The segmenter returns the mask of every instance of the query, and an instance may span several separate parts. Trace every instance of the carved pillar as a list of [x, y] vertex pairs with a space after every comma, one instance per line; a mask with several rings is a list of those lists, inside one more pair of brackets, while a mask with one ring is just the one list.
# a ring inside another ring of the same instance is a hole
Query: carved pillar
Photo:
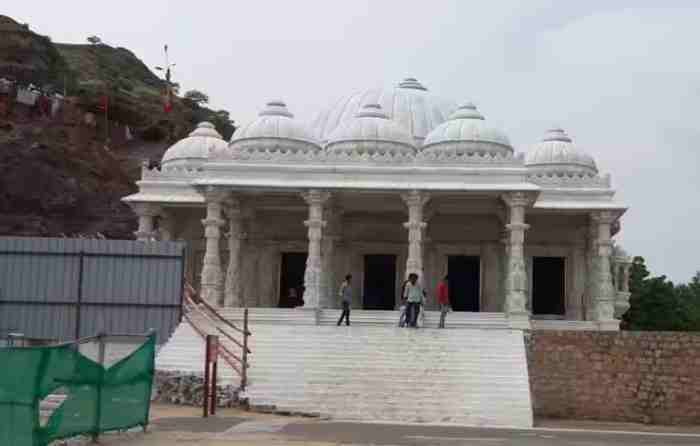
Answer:
[[591, 321], [595, 319], [594, 296], [596, 287], [597, 255], [597, 246], [596, 242], [597, 236], [597, 229], [592, 220], [588, 228], [586, 252], [587, 262], [586, 287], [584, 300], [585, 320]]
[[595, 271], [595, 290], [593, 303], [594, 311], [594, 320], [598, 322], [601, 329], [615, 329], [619, 328], [619, 322], [614, 319], [614, 307], [616, 295], [613, 283], [611, 268], [612, 243], [611, 236], [611, 226], [615, 219], [615, 215], [611, 212], [602, 211], [592, 214], [592, 221], [597, 229], [597, 255]]
[[623, 254], [616, 257], [616, 274], [618, 278], [615, 306], [615, 318], [620, 319], [630, 309], [629, 299], [631, 294], [629, 290], [630, 269], [632, 265], [632, 259], [623, 253]]
[[172, 241], [174, 237], [175, 227], [175, 222], [173, 216], [168, 212], [163, 211], [159, 214], [158, 223], [158, 227], [157, 232], [160, 240], [167, 241]]
[[622, 286], [621, 291], [625, 292], [629, 292], [630, 271], [632, 264], [632, 262], [628, 259], [629, 260], [622, 265], [623, 269], [623, 275]]
[[570, 276], [572, 279], [571, 293], [567, 293], [569, 298], [569, 302], [567, 302], [566, 317], [569, 320], [581, 320], [585, 317], [583, 313], [585, 294], [586, 266], [586, 247], [584, 242], [578, 242], [573, 246], [571, 255], [572, 271]]
[[424, 231], [427, 226], [423, 218], [423, 209], [425, 204], [429, 201], [430, 197], [427, 193], [415, 190], [401, 195], [408, 208], [408, 222], [404, 223], [404, 227], [408, 230], [408, 256], [406, 262], [405, 278], [412, 273], [418, 274], [419, 278], [424, 284], [423, 271], [423, 241]]
[[240, 295], [241, 305], [247, 307], [257, 307], [259, 302], [258, 275], [259, 275], [258, 262], [260, 257], [259, 234], [256, 223], [257, 211], [249, 205], [242, 209], [242, 224], [243, 230], [241, 236], [241, 274]]
[[233, 198], [226, 202], [225, 212], [229, 222], [228, 242], [229, 262], [226, 273], [224, 304], [228, 306], [241, 307], [243, 303], [241, 297], [241, 276], [240, 272], [242, 224], [242, 220], [240, 203], [238, 199]]
[[154, 230], [154, 219], [161, 211], [160, 206], [150, 203], [129, 203], [135, 213], [138, 217], [138, 230], [134, 233], [138, 241], [145, 241], [152, 240], [156, 234]]
[[330, 196], [329, 192], [325, 192], [318, 190], [311, 190], [301, 195], [309, 205], [309, 217], [304, 223], [308, 230], [308, 254], [304, 279], [304, 308], [319, 308], [324, 293], [323, 284], [324, 284], [321, 245], [323, 229], [326, 223], [323, 219], [323, 206]]
[[[509, 247], [510, 233], [506, 229], [500, 232], [500, 241], [503, 246], [503, 255], [500, 264], [501, 273], [500, 282], [501, 305], [497, 307], [504, 311], [505, 311], [505, 303], [507, 299], [508, 288], [507, 284], [508, 280], [508, 267], [510, 252]], [[504, 223], [504, 225], [508, 223]]]
[[509, 223], [505, 226], [508, 231], [508, 267], [506, 285], [507, 289], [504, 310], [510, 319], [512, 328], [530, 328], [529, 318], [530, 314], [527, 308], [528, 283], [524, 252], [524, 245], [525, 231], [530, 227], [525, 222], [525, 209], [531, 202], [530, 195], [520, 192], [515, 192], [503, 195], [503, 199], [509, 208]]
[[336, 287], [338, 287], [341, 281], [340, 277], [337, 277], [335, 265], [339, 249], [338, 246], [342, 236], [342, 210], [336, 207], [329, 207], [326, 211], [326, 216], [325, 220], [327, 224], [322, 243], [322, 261], [323, 281], [322, 286], [323, 292], [320, 303], [320, 308], [334, 308], [336, 297], [337, 292]]
[[202, 221], [204, 228], [206, 242], [201, 275], [201, 297], [207, 301], [210, 305], [220, 305], [223, 301], [223, 283], [220, 252], [220, 245], [221, 232], [220, 228], [224, 225], [224, 221], [221, 217], [222, 203], [225, 198], [225, 192], [212, 188], [207, 188], [203, 193], [205, 199], [207, 210], [206, 218]]
[[275, 292], [277, 274], [275, 273], [276, 267], [275, 259], [278, 253], [277, 244], [267, 242], [262, 248], [259, 263], [260, 274], [258, 287], [260, 298], [259, 302], [260, 306], [269, 308], [273, 307], [277, 307], [277, 300]]

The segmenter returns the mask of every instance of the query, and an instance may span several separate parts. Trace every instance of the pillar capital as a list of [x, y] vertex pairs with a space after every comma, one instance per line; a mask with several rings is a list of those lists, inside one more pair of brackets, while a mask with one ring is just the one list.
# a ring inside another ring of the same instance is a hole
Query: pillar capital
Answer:
[[306, 201], [306, 203], [312, 206], [315, 205], [323, 205], [332, 197], [330, 192], [317, 189], [311, 189], [301, 193], [302, 198]]
[[218, 203], [222, 203], [227, 200], [230, 196], [230, 190], [220, 187], [214, 186], [208, 185], [210, 186], [197, 186], [196, 188], [198, 192], [202, 195], [207, 203], [214, 202]]
[[141, 217], [142, 216], [154, 217], [163, 214], [163, 208], [159, 205], [155, 203], [143, 202], [129, 202], [129, 205], [137, 216]]
[[617, 220], [618, 216], [617, 212], [609, 211], [595, 211], [597, 212], [592, 212], [590, 216], [592, 221], [598, 224], [613, 224]]
[[401, 198], [406, 204], [409, 208], [413, 207], [417, 207], [422, 208], [431, 198], [430, 194], [424, 191], [412, 190], [412, 191], [401, 193]]
[[530, 206], [535, 203], [536, 197], [536, 192], [522, 191], [515, 191], [513, 192], [508, 192], [501, 195], [501, 198], [508, 207], [526, 207]]

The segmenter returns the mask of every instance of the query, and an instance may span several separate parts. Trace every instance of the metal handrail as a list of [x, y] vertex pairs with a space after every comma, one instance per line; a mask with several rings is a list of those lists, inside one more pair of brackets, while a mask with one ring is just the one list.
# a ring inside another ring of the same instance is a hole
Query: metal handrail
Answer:
[[[200, 308], [187, 296], [185, 305], [188, 305], [210, 322], [214, 327], [218, 331], [242, 349], [244, 348], [244, 345], [241, 343], [230, 334], [217, 325], [215, 321]], [[243, 361], [234, 355], [235, 358], [241, 362]], [[249, 354], [251, 352], [248, 350]]]
[[[242, 353], [240, 357], [223, 344], [219, 342], [219, 354], [240, 377], [240, 388], [245, 389], [247, 382], [247, 369], [251, 366], [248, 362], [248, 354], [252, 353], [248, 346], [248, 338], [251, 334], [248, 328], [248, 310], [244, 309], [243, 329], [239, 328], [219, 314], [217, 310], [202, 299], [193, 300], [192, 296], [197, 294], [192, 286], [186, 281], [184, 281], [183, 292], [183, 317], [204, 340], [207, 336], [204, 328], [198, 326], [192, 317], [192, 309], [207, 320], [220, 333], [226, 338], [233, 342], [237, 347], [241, 348]], [[243, 339], [242, 343], [231, 334], [218, 325], [217, 320], [227, 326], [242, 334]]]
[[[243, 376], [241, 371], [237, 365], [225, 354], [221, 354], [221, 352], [230, 353], [225, 346], [220, 345], [219, 353], [228, 364], [239, 376]], [[183, 317], [198, 334], [205, 340], [207, 335], [194, 323], [187, 313], [183, 313]]]
[[217, 310], [204, 300], [201, 300], [201, 304], [217, 317], [221, 322], [242, 334], [249, 336], [252, 334], [245, 330], [238, 327], [234, 324], [219, 314]]

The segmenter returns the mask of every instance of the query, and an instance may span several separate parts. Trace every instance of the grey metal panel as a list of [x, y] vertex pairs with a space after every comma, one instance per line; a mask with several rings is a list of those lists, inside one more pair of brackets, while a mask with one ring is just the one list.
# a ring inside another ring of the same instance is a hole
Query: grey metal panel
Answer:
[[75, 327], [75, 307], [71, 305], [54, 305], [50, 306], [17, 304], [3, 304], [0, 308], [0, 326], [3, 330], [10, 330], [21, 333], [28, 337], [47, 339], [65, 340], [73, 338]]
[[[0, 237], [0, 331], [10, 329], [20, 331], [31, 337], [67, 340], [75, 336], [81, 252], [85, 253], [83, 259], [82, 304], [80, 308], [80, 336], [92, 335], [100, 331], [116, 333], [141, 333], [152, 328], [157, 330], [160, 342], [165, 341], [179, 321], [181, 292], [185, 247], [181, 242], [145, 242], [134, 241], [43, 238], [18, 238]], [[149, 307], [143, 305], [159, 305], [159, 307]]]

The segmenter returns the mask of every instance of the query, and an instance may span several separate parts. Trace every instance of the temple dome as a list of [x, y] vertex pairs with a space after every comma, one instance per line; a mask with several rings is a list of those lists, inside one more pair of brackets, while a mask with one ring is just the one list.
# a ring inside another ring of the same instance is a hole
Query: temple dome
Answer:
[[266, 150], [270, 149], [281, 150], [305, 150], [320, 151], [321, 149], [305, 125], [301, 122], [294, 119], [294, 115], [288, 110], [286, 104], [282, 101], [277, 100], [268, 102], [263, 110], [259, 112], [258, 117], [253, 121], [235, 131], [230, 142], [230, 149], [244, 148], [248, 150]]
[[388, 117], [384, 112], [379, 104], [370, 103], [363, 106], [361, 110], [357, 112], [353, 118], [346, 120], [330, 134], [326, 148], [327, 152], [344, 153], [355, 155], [395, 154], [414, 155], [416, 150], [413, 144], [413, 139], [406, 129]]
[[559, 128], [554, 128], [547, 131], [542, 141], [529, 150], [525, 160], [525, 164], [531, 172], [560, 175], [579, 174], [596, 175], [598, 171], [593, 157], [575, 145], [563, 129]]
[[227, 144], [223, 138], [216, 130], [213, 124], [209, 122], [201, 122], [197, 126], [188, 136], [172, 145], [164, 154], [161, 162], [162, 166], [175, 167], [183, 167], [196, 168], [201, 166], [207, 159], [212, 154], [218, 151], [226, 150]]
[[428, 134], [423, 145], [423, 152], [446, 151], [455, 151], [460, 154], [483, 153], [507, 155], [514, 153], [507, 136], [504, 132], [488, 124], [474, 104], [469, 102], [462, 105], [451, 115], [447, 121], [441, 124]]
[[457, 106], [453, 102], [439, 98], [428, 91], [429, 90], [414, 78], [407, 78], [394, 87], [366, 89], [347, 96], [341, 99], [315, 116], [311, 124], [312, 131], [316, 139], [323, 142], [328, 141], [331, 133], [343, 123], [354, 118], [364, 105], [372, 103], [380, 105], [388, 117], [406, 129], [412, 138], [414, 146], [420, 146], [428, 133], [444, 121]]

